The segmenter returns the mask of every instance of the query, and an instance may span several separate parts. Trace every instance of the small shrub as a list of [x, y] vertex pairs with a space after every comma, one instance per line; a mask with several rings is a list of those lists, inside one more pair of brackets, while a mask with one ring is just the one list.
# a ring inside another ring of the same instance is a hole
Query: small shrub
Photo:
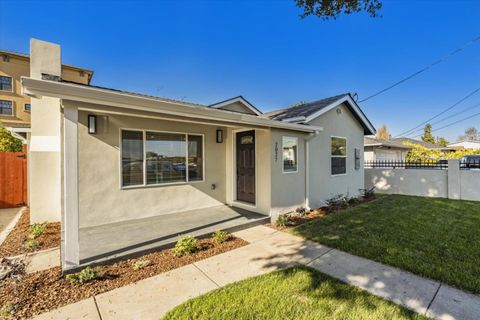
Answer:
[[0, 317], [2, 317], [6, 318], [13, 314], [15, 310], [16, 306], [16, 305], [12, 303], [8, 303], [0, 309]]
[[195, 238], [191, 236], [185, 236], [178, 240], [173, 250], [173, 254], [178, 257], [188, 255], [195, 251], [197, 248], [197, 244], [198, 240]]
[[77, 273], [71, 274], [66, 275], [66, 279], [72, 284], [81, 284], [89, 282], [103, 277], [103, 273], [99, 268], [95, 268], [87, 267], [86, 268]]
[[295, 214], [300, 217], [304, 217], [307, 213], [307, 209], [303, 207], [300, 207], [295, 210]]
[[151, 265], [151, 260], [138, 260], [133, 264], [133, 268], [135, 271], [140, 270]]
[[349, 206], [354, 206], [360, 203], [360, 199], [356, 197], [350, 197], [352, 198], [348, 198], [347, 202]]
[[289, 223], [289, 214], [287, 213], [285, 214], [280, 214], [277, 219], [276, 221], [276, 225], [280, 227], [284, 227], [288, 225]]
[[214, 241], [220, 244], [225, 242], [226, 241], [230, 238], [230, 234], [229, 233], [225, 231], [217, 230], [212, 235]]
[[31, 225], [30, 224], [29, 232], [30, 230], [29, 237], [31, 239], [35, 239], [42, 235], [44, 232], [47, 226], [48, 222], [44, 222], [42, 223], [35, 223]]
[[324, 208], [327, 213], [331, 213], [339, 210], [348, 207], [348, 205], [347, 198], [340, 194], [329, 199], [325, 200], [326, 205]]
[[361, 197], [364, 199], [369, 200], [374, 198], [375, 196], [375, 192], [374, 194], [375, 187], [373, 187], [369, 189], [359, 189], [359, 190], [361, 193]]
[[34, 251], [38, 249], [40, 245], [38, 241], [34, 239], [29, 239], [24, 243], [24, 247], [29, 250], [32, 251]]

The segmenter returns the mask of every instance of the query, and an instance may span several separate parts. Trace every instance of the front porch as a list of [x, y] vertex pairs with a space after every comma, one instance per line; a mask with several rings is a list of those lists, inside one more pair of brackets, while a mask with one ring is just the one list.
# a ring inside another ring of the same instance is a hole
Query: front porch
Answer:
[[270, 222], [270, 217], [242, 209], [225, 205], [221, 205], [207, 208], [191, 210], [182, 212], [139, 219], [79, 229], [80, 257], [80, 265], [95, 263], [117, 258], [137, 255], [161, 248], [172, 247], [181, 236], [190, 235], [199, 238], [211, 235], [216, 230], [236, 231], [256, 225]]

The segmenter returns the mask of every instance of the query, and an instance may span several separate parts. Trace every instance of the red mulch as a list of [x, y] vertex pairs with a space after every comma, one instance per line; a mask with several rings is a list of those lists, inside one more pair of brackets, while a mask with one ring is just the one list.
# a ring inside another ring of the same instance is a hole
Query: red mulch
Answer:
[[[27, 208], [20, 218], [15, 227], [0, 246], [0, 258], [9, 257], [33, 252], [23, 247], [23, 244], [28, 240], [30, 221], [30, 210]], [[54, 223], [49, 223], [46, 228], [43, 234], [36, 239], [39, 243], [39, 247], [36, 251], [60, 246], [60, 225], [59, 221]]]
[[[138, 258], [120, 261], [113, 264], [99, 267], [104, 274], [102, 279], [83, 284], [71, 284], [61, 274], [61, 269], [58, 267], [26, 275], [18, 282], [12, 279], [7, 279], [0, 283], [0, 308], [7, 306], [12, 309], [11, 319], [25, 319], [93, 296], [168, 271], [248, 244], [248, 242], [232, 236], [229, 240], [219, 245], [210, 238], [197, 241], [199, 250], [188, 256], [178, 257], [174, 256], [171, 249], [167, 249], [145, 255]], [[133, 264], [139, 260], [151, 260], [151, 265], [139, 270], [133, 270]]]

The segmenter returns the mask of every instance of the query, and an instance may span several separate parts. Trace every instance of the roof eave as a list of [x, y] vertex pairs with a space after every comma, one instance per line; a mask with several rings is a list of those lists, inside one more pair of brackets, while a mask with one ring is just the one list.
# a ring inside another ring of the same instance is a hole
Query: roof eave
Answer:
[[25, 94], [33, 96], [49, 96], [67, 100], [80, 101], [95, 104], [111, 106], [128, 109], [173, 115], [191, 118], [197, 118], [230, 122], [240, 124], [245, 124], [304, 132], [310, 133], [324, 130], [320, 127], [288, 123], [258, 117], [254, 115], [249, 115], [226, 111], [219, 109], [198, 106], [172, 101], [168, 101], [121, 92], [114, 91], [92, 87], [46, 80], [35, 79], [27, 77], [21, 77], [22, 85]]

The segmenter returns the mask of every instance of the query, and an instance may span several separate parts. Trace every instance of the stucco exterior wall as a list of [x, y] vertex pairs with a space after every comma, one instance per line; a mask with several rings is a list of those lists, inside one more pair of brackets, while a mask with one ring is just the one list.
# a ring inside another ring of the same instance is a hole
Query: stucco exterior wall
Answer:
[[[214, 126], [142, 118], [109, 114], [105, 118], [101, 114], [97, 115], [98, 134], [88, 134], [87, 121], [88, 112], [79, 111], [78, 148], [79, 204], [80, 227], [86, 227], [127, 220], [161, 215], [217, 205], [226, 203], [226, 143], [216, 143], [215, 132], [218, 127]], [[204, 158], [205, 164], [204, 181], [172, 185], [129, 188], [120, 188], [120, 132], [121, 128], [128, 129], [167, 131], [204, 134], [205, 151]], [[212, 184], [216, 185], [215, 190], [211, 188]]]
[[[271, 138], [271, 186], [272, 190], [271, 197], [271, 213], [274, 220], [279, 214], [290, 211], [301, 206], [305, 206], [306, 192], [306, 173], [305, 144], [305, 139], [307, 135], [283, 130], [272, 129]], [[298, 140], [298, 155], [297, 172], [283, 172], [283, 154], [282, 137], [296, 137]]]
[[221, 107], [220, 109], [232, 111], [242, 113], [248, 114], [252, 114], [254, 115], [255, 113], [240, 102], [235, 102], [228, 105]]
[[399, 194], [434, 197], [447, 197], [448, 195], [447, 170], [410, 169], [365, 169], [365, 184], [366, 188], [376, 187], [375, 192], [393, 194]]
[[[313, 208], [322, 206], [324, 200], [328, 199], [340, 194], [347, 196], [355, 196], [359, 194], [359, 189], [364, 189], [364, 172], [363, 165], [364, 131], [361, 125], [354, 117], [348, 108], [344, 104], [332, 110], [309, 122], [313, 125], [323, 127], [324, 130], [309, 141], [309, 184], [310, 188], [309, 195], [309, 206]], [[331, 175], [331, 136], [343, 137], [347, 139], [347, 149], [346, 174], [342, 175]], [[360, 149], [360, 168], [355, 171], [354, 148]], [[341, 109], [341, 113], [337, 113], [337, 108]]]

